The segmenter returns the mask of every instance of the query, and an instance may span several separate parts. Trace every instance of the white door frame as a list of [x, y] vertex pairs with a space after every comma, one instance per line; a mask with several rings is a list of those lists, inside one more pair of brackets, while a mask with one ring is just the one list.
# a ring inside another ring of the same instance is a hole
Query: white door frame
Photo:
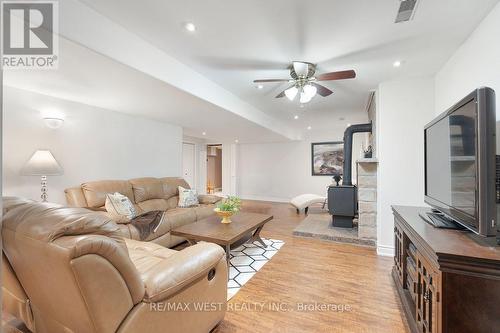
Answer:
[[197, 177], [197, 171], [196, 148], [196, 144], [189, 142], [184, 142], [183, 140], [183, 147], [182, 152], [183, 160], [182, 175], [184, 178], [184, 170], [185, 172], [184, 165], [184, 145], [189, 145], [193, 147], [193, 153], [192, 160], [193, 166], [192, 164], [193, 180], [193, 184], [190, 184], [191, 188], [196, 189], [197, 187], [198, 182]]

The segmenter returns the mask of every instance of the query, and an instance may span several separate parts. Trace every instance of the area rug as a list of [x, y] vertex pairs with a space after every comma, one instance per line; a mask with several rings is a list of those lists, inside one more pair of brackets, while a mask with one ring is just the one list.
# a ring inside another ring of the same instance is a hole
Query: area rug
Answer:
[[284, 244], [284, 242], [280, 240], [262, 238], [267, 247], [263, 247], [260, 243], [256, 242], [249, 244], [244, 244], [232, 250], [230, 259], [231, 265], [229, 269], [228, 292], [228, 300], [232, 298], [240, 289], [245, 284], [275, 255]]

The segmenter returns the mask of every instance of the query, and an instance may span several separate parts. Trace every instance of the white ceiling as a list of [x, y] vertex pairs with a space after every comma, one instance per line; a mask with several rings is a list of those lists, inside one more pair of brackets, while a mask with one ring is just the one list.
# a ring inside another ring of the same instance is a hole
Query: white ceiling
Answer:
[[[376, 88], [380, 82], [404, 76], [432, 75], [439, 69], [499, 0], [421, 0], [413, 20], [405, 23], [393, 24], [400, 0], [317, 0], [313, 1], [295, 0], [260, 0], [246, 1], [224, 0], [191, 0], [175, 1], [153, 0], [81, 0], [96, 10], [194, 69], [259, 109], [301, 130], [310, 123], [314, 128], [327, 127], [326, 118], [335, 121], [342, 116], [347, 123], [353, 119], [362, 118], [369, 91]], [[288, 78], [287, 66], [293, 59], [318, 63], [318, 73], [355, 68], [357, 79], [324, 83], [335, 92], [328, 98], [317, 97], [303, 109], [297, 103], [274, 98], [287, 84], [266, 84], [264, 89], [258, 91], [252, 81], [258, 78]], [[194, 22], [198, 30], [192, 34], [183, 29], [184, 22]], [[404, 65], [396, 69], [391, 64], [396, 60], [402, 60]], [[300, 115], [300, 121], [292, 120], [295, 114]]]
[[[205, 138], [218, 141], [238, 140], [242, 142], [273, 142], [286, 140], [283, 136], [276, 133], [170, 85], [72, 42], [61, 38], [59, 48], [59, 64], [57, 70], [9, 70], [4, 72], [4, 85], [97, 107], [172, 123], [183, 127], [186, 135], [203, 137], [202, 132], [206, 132]], [[59, 110], [63, 113], [72, 110]]]
[[[84, 15], [82, 8], [74, 7], [76, 17], [69, 15], [69, 3], [84, 3], [123, 27], [131, 34], [135, 34], [235, 95], [244, 104], [249, 104], [271, 116], [272, 120], [306, 134], [309, 124], [316, 131], [366, 121], [365, 108], [369, 92], [381, 82], [407, 76], [433, 75], [467, 37], [498, 0], [421, 0], [414, 19], [407, 23], [393, 24], [400, 0], [316, 0], [312, 1], [282, 0], [265, 1], [205, 0], [166, 1], [162, 0], [92, 0], [68, 1], [61, 4], [61, 25], [78, 32], [97, 45], [98, 40], [107, 49], [113, 48], [116, 28], [111, 35], [101, 29], [101, 36], [95, 36], [90, 26], [100, 27], [97, 22]], [[180, 125], [188, 135], [202, 137], [202, 131], [211, 141], [270, 142], [290, 139], [283, 134], [214, 104], [194, 93], [153, 77], [128, 66], [127, 62], [110, 58], [81, 45], [94, 49], [93, 45], [74, 39], [77, 43], [61, 38], [58, 71], [5, 71], [4, 84], [11, 86], [103, 108], [147, 117]], [[353, 68], [357, 73], [357, 79], [323, 83], [335, 92], [328, 98], [316, 97], [302, 109], [297, 102], [273, 98], [287, 85], [267, 84], [261, 91], [251, 82], [258, 78], [288, 78], [287, 66], [293, 59], [318, 63], [318, 73]], [[188, 33], [182, 25], [189, 20], [197, 25], [196, 33]], [[399, 69], [391, 65], [396, 59], [404, 62]], [[154, 70], [178, 75], [158, 66]], [[126, 45], [137, 45], [120, 35]]]

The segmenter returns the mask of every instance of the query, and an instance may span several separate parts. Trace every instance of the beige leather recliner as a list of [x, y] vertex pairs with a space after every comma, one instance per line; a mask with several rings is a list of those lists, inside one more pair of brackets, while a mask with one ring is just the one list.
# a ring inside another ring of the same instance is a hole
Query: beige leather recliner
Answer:
[[[224, 318], [227, 293], [227, 268], [224, 251], [216, 244], [202, 243], [177, 251], [165, 248], [157, 244], [122, 238], [116, 224], [111, 222], [105, 215], [78, 208], [69, 208], [47, 203], [37, 203], [17, 198], [4, 198], [4, 211], [2, 231], [3, 247], [5, 255], [3, 265], [3, 303], [4, 309], [24, 322], [32, 332], [145, 332], [208, 332]], [[210, 308], [199, 309], [202, 304], [211, 304]]]
[[[74, 207], [82, 207], [106, 213], [104, 206], [107, 193], [119, 192], [130, 199], [139, 213], [155, 210], [166, 211], [164, 221], [155, 233], [151, 234], [146, 240], [168, 247], [172, 247], [184, 241], [185, 239], [170, 235], [170, 230], [176, 227], [191, 223], [214, 214], [215, 204], [222, 198], [212, 195], [199, 195], [200, 206], [190, 208], [178, 208], [178, 186], [189, 188], [188, 184], [184, 179], [176, 177], [155, 178], [149, 177], [126, 180], [109, 180], [86, 182], [77, 187], [70, 188], [65, 190], [66, 198], [68, 205]], [[139, 233], [132, 225], [115, 220], [118, 224], [123, 237], [139, 240]]]

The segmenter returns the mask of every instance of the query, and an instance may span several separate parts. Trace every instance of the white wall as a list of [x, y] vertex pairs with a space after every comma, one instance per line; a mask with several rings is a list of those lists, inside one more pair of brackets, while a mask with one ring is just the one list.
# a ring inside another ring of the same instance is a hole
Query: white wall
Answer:
[[[237, 194], [244, 198], [251, 199], [288, 202], [290, 198], [300, 194], [309, 193], [321, 195], [326, 195], [326, 187], [332, 183], [332, 176], [311, 176], [311, 142], [336, 141], [342, 141], [345, 128], [336, 128], [332, 127], [330, 131], [316, 134], [313, 130], [309, 136], [301, 141], [284, 142], [280, 143], [248, 144], [240, 144], [237, 161], [238, 167]], [[366, 139], [366, 135], [360, 133], [354, 135], [353, 144], [353, 162], [357, 159], [361, 151], [361, 145]], [[353, 180], [356, 181], [356, 170], [353, 165]]]
[[[473, 90], [481, 86], [488, 86], [495, 90], [496, 94], [497, 118], [497, 132], [500, 133], [500, 45], [499, 41], [500, 35], [500, 2], [478, 26], [475, 30], [454, 54], [445, 65], [437, 74], [435, 83], [436, 87], [436, 91], [435, 110], [437, 114], [441, 113], [464, 97]], [[500, 152], [500, 135], [497, 135], [497, 152]]]
[[492, 88], [496, 91], [497, 99], [497, 119], [500, 112], [500, 45], [499, 41], [500, 35], [500, 2], [478, 26], [475, 30], [453, 55], [437, 74], [435, 84], [436, 91], [435, 108], [437, 114], [441, 113], [479, 86], [488, 86]]
[[[107, 179], [126, 179], [147, 176], [180, 176], [182, 165], [182, 128], [165, 123], [127, 115], [12, 88], [4, 87], [3, 144], [3, 195], [13, 195], [22, 196], [38, 200], [40, 195], [40, 181], [38, 176], [20, 176], [20, 170], [36, 149], [49, 149], [64, 169], [64, 176], [48, 176], [49, 201], [65, 204], [64, 189], [87, 181]], [[55, 130], [48, 129], [42, 121], [41, 113], [54, 110], [64, 113], [65, 121], [63, 128]]]
[[424, 205], [424, 152], [423, 129], [426, 123], [435, 118], [434, 107], [434, 78], [414, 78], [398, 81], [385, 82], [379, 85], [377, 96], [377, 155], [379, 160], [378, 179], [377, 250], [378, 254], [392, 255], [394, 249], [393, 232], [393, 218], [391, 205]]

